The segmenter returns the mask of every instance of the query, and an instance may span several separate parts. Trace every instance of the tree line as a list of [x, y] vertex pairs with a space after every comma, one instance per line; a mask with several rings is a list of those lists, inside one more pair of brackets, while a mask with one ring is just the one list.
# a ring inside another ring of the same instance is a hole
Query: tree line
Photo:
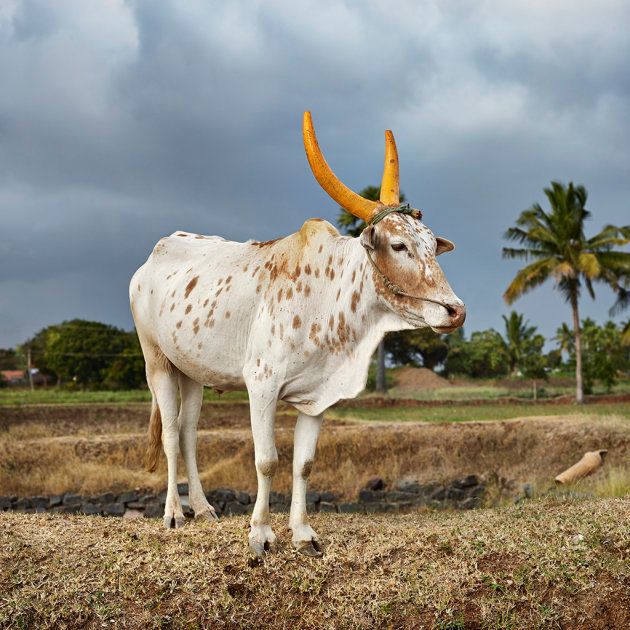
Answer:
[[[549, 207], [546, 211], [538, 202], [520, 213], [514, 226], [507, 229], [503, 237], [517, 246], [503, 248], [503, 258], [518, 259], [527, 263], [518, 272], [506, 290], [503, 297], [507, 304], [512, 304], [520, 297], [549, 280], [554, 281], [554, 286], [571, 306], [572, 326], [563, 331], [571, 333], [571, 341], [565, 349], [572, 352], [576, 384], [576, 402], [583, 403], [585, 391], [592, 388], [592, 373], [601, 371], [593, 367], [593, 348], [600, 347], [607, 335], [614, 337], [617, 326], [609, 321], [604, 327], [605, 332], [593, 333], [597, 325], [590, 320], [580, 321], [579, 302], [584, 290], [595, 300], [594, 284], [604, 284], [611, 288], [617, 297], [610, 310], [611, 315], [617, 314], [630, 305], [630, 253], [621, 249], [630, 243], [630, 225], [619, 227], [610, 224], [591, 237], [586, 237], [586, 222], [592, 215], [586, 207], [588, 195], [584, 186], [553, 181], [544, 191]], [[358, 236], [366, 224], [340, 207], [337, 223], [342, 231], [352, 236]], [[499, 348], [500, 342], [495, 331], [484, 331], [474, 334], [469, 341], [479, 347]], [[386, 353], [381, 345], [379, 355], [381, 380], [377, 379], [377, 388], [384, 388], [384, 362]], [[380, 189], [371, 185], [359, 193], [368, 199], [379, 200]], [[498, 360], [499, 353], [488, 350], [483, 353], [488, 368]], [[630, 335], [630, 322], [625, 322], [620, 333], [622, 338], [627, 340]], [[477, 371], [472, 366], [477, 362], [468, 358], [468, 371]], [[455, 334], [451, 345], [457, 346], [459, 335]], [[583, 362], [587, 351], [590, 357], [590, 363]], [[608, 374], [614, 369], [608, 366]]]

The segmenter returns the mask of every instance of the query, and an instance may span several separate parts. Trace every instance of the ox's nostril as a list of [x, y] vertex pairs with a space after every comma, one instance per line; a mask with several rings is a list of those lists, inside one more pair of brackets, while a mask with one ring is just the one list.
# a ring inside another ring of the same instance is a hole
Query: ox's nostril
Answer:
[[446, 305], [448, 313], [451, 318], [459, 320], [465, 318], [466, 310], [465, 306], [462, 304], [448, 304]]

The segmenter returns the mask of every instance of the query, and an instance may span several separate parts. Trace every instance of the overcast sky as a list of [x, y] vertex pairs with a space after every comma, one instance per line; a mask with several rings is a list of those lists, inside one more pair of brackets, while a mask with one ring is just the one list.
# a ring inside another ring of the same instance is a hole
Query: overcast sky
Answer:
[[[301, 112], [310, 108], [326, 158], [344, 182], [355, 189], [381, 182], [384, 128], [395, 131], [401, 163], [401, 188], [435, 233], [455, 241], [458, 249], [440, 259], [454, 290], [468, 305], [467, 331], [502, 326], [501, 316], [509, 311], [500, 297], [519, 265], [501, 258], [502, 235], [522, 210], [543, 198], [542, 190], [553, 179], [586, 185], [592, 217], [589, 234], [608, 223], [630, 223], [630, 2], [605, 1], [387, 2], [150, 0], [131, 2], [116, 0], [0, 0], [0, 346], [14, 346], [44, 326], [77, 316], [131, 328], [127, 291], [129, 279], [159, 238], [178, 229], [236, 239], [269, 239], [295, 231], [308, 217], [319, 216], [334, 222], [338, 208], [317, 185], [305, 160], [301, 136]], [[549, 285], [515, 304], [547, 336], [571, 316], [568, 307]], [[601, 288], [596, 303], [584, 298], [582, 314], [605, 319], [613, 293]]]

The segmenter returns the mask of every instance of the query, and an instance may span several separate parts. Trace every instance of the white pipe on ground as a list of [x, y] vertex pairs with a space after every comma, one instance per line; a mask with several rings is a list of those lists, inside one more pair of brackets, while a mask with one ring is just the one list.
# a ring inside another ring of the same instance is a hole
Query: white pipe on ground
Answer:
[[586, 452], [582, 458], [575, 464], [557, 476], [555, 479], [556, 484], [563, 485], [569, 484], [574, 482], [591, 474], [600, 468], [608, 451], [605, 449], [595, 451]]

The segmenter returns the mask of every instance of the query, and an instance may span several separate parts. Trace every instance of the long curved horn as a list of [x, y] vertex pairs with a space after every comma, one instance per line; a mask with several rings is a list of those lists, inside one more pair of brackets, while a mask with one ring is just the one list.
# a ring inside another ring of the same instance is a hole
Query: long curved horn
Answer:
[[380, 201], [387, 206], [397, 205], [400, 203], [399, 180], [399, 167], [397, 150], [395, 140], [392, 132], [388, 129], [385, 133], [385, 157], [383, 174], [381, 186]]
[[306, 111], [303, 117], [303, 135], [306, 154], [313, 173], [320, 185], [331, 197], [335, 201], [353, 215], [367, 222], [371, 219], [380, 203], [368, 200], [355, 193], [341, 182], [335, 175], [327, 163], [319, 147], [312, 121], [311, 113]]

